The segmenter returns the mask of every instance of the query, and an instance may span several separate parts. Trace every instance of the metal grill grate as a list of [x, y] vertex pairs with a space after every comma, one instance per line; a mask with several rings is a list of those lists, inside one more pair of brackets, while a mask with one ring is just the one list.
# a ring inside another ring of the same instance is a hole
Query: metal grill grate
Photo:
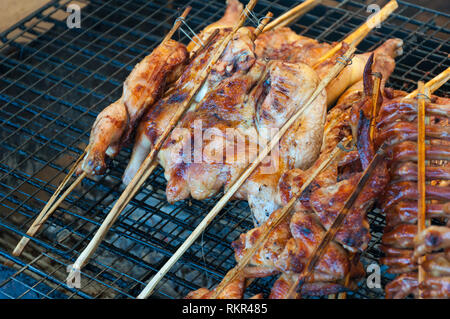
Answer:
[[[70, 289], [65, 282], [67, 265], [71, 264], [90, 240], [121, 191], [120, 179], [131, 150], [124, 149], [112, 164], [108, 174], [97, 181], [86, 180], [64, 202], [29, 245], [20, 258], [11, 257], [11, 251], [37, 215], [87, 143], [90, 128], [98, 112], [121, 95], [121, 84], [134, 65], [152, 50], [170, 28], [175, 18], [187, 4], [193, 7], [187, 21], [197, 31], [221, 17], [225, 5], [221, 2], [193, 0], [188, 1], [160, 0], [155, 1], [89, 0], [76, 1], [82, 6], [81, 29], [68, 29], [65, 20], [67, 6], [72, 0], [53, 1], [1, 34], [0, 63], [0, 261], [9, 267], [0, 266], [0, 298], [134, 298], [142, 289], [144, 284], [165, 262], [215, 203], [214, 198], [200, 202], [192, 200], [170, 205], [165, 200], [165, 182], [160, 168], [153, 174], [139, 194], [124, 211], [93, 259], [82, 273], [82, 289]], [[372, 50], [390, 36], [404, 39], [405, 54], [397, 60], [397, 65], [388, 85], [411, 91], [419, 80], [429, 80], [449, 66], [449, 16], [400, 1], [400, 7], [380, 28], [373, 31], [359, 46], [360, 51]], [[252, 226], [247, 203], [231, 201], [197, 242], [193, 245], [160, 285], [155, 297], [178, 298], [201, 286], [213, 287], [235, 263], [230, 243]], [[329, 42], [340, 40], [365, 21], [368, 14], [364, 2], [345, 0], [318, 6], [297, 21], [293, 29], [301, 34]], [[366, 263], [377, 262], [381, 252], [377, 249], [384, 223], [383, 217], [375, 211], [369, 214], [373, 239], [362, 259]], [[295, 4], [290, 1], [280, 0], [272, 1], [260, 0], [254, 11], [261, 16], [270, 9], [276, 17]], [[249, 294], [269, 291], [273, 278], [254, 281], [247, 290]], [[371, 290], [362, 285], [358, 292], [350, 293], [351, 298], [381, 298], [382, 290]], [[450, 92], [448, 83], [438, 93]], [[186, 43], [187, 39], [179, 33], [175, 37]], [[389, 278], [383, 275], [383, 285]]]

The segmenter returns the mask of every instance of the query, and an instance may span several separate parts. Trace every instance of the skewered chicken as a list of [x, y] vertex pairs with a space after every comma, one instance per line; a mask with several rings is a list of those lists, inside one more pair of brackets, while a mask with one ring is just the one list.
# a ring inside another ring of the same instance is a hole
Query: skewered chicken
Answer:
[[[242, 277], [235, 280], [228, 285], [217, 297], [217, 299], [239, 299], [243, 298], [244, 291], [245, 287], [245, 279], [246, 278]], [[210, 299], [215, 290], [209, 290], [205, 288], [201, 288], [197, 290], [190, 292], [184, 299]]]
[[[256, 222], [258, 224], [262, 223], [269, 216], [271, 212], [285, 204], [289, 199], [290, 186], [287, 180], [296, 178], [300, 181], [305, 180], [308, 173], [304, 167], [292, 165], [286, 169], [280, 168], [276, 174], [262, 174], [257, 170], [247, 181], [243, 187], [246, 187], [246, 194], [240, 196], [240, 198], [248, 200], [250, 206]], [[325, 139], [322, 148], [323, 158], [324, 160], [330, 151], [335, 147], [339, 140], [351, 131], [355, 131], [355, 135], [358, 119], [354, 116], [359, 112], [350, 108], [353, 102], [360, 100], [363, 95], [363, 88], [362, 79], [348, 89], [339, 102], [340, 103], [329, 112], [325, 129]], [[395, 65], [394, 58], [398, 54], [401, 47], [402, 41], [397, 39], [393, 39], [387, 41], [374, 52], [373, 70], [382, 74], [383, 77], [382, 86], [393, 70]], [[329, 193], [328, 198], [331, 202], [331, 195], [330, 191], [337, 195], [341, 194], [337, 189], [339, 186], [344, 187], [345, 183], [350, 186], [354, 181], [343, 181], [341, 184], [333, 186], [324, 191]], [[351, 163], [357, 163], [353, 165], [360, 165], [358, 159], [358, 153], [355, 151], [347, 154], [345, 160], [350, 161], [346, 166], [351, 166]], [[332, 180], [329, 185], [334, 185], [336, 181], [337, 168], [329, 171], [332, 175], [327, 177], [321, 173], [322, 179]], [[287, 173], [291, 168], [301, 169]], [[316, 168], [321, 161], [320, 159], [315, 166]], [[325, 186], [325, 181], [323, 181], [321, 186]], [[353, 178], [357, 181], [357, 176]], [[310, 170], [315, 169], [312, 166]], [[341, 166], [345, 166], [343, 162]], [[337, 205], [334, 209], [338, 209]], [[316, 208], [320, 211], [319, 207]]]
[[[289, 28], [282, 28], [264, 33], [255, 40], [256, 49], [255, 50], [257, 56], [261, 58], [271, 59], [279, 59], [286, 62], [297, 63], [299, 62], [307, 64], [313, 67], [321, 79], [327, 75], [331, 67], [337, 62], [336, 58], [343, 54], [346, 49], [345, 44], [335, 57], [321, 62], [320, 58], [328, 52], [336, 44], [319, 43], [317, 40], [298, 35]], [[328, 107], [332, 105], [346, 89], [358, 82], [362, 79], [363, 70], [371, 53], [358, 54], [353, 57], [352, 63], [345, 68], [327, 87], [327, 101]], [[388, 41], [379, 48], [375, 50], [376, 62], [386, 68], [390, 65], [393, 69], [395, 65], [392, 58], [402, 54], [402, 41], [399, 39], [393, 39]]]
[[[382, 249], [385, 255], [380, 261], [389, 267], [388, 272], [401, 275], [386, 286], [386, 298], [404, 298], [410, 295], [419, 296], [419, 288], [417, 276], [418, 264], [418, 257], [427, 254], [425, 261], [422, 265], [425, 272], [425, 277], [421, 287], [423, 298], [450, 298], [450, 287], [449, 283], [450, 261], [448, 251], [443, 253], [435, 252], [440, 249], [449, 247], [450, 232], [448, 227], [434, 225], [427, 228], [417, 236], [418, 193], [417, 178], [417, 100], [409, 99], [402, 99], [404, 92], [394, 92], [393, 98], [382, 106], [377, 121], [377, 132], [375, 140], [377, 144], [386, 143], [390, 145], [388, 163], [392, 182], [386, 189], [381, 199], [381, 207], [386, 215], [386, 226], [382, 241]], [[426, 206], [426, 219], [435, 218], [440, 221], [448, 220], [449, 214], [448, 203], [450, 199], [450, 189], [448, 185], [448, 160], [450, 159], [448, 125], [450, 99], [432, 97], [430, 102], [426, 102], [426, 113], [430, 118], [424, 134], [427, 140], [425, 157], [428, 162], [425, 172], [427, 182], [425, 186]]]
[[[278, 226], [270, 235], [266, 243], [253, 257], [250, 265], [243, 271], [247, 278], [268, 276], [279, 273], [293, 276], [300, 274], [305, 268], [306, 264], [314, 249], [320, 242], [325, 232], [317, 218], [309, 212], [298, 210], [291, 217], [289, 223], [285, 222]], [[323, 257], [319, 262], [307, 284], [303, 289], [303, 293], [310, 295], [322, 294], [332, 289], [343, 288], [342, 283], [350, 269], [350, 263], [346, 251], [339, 245], [333, 242], [327, 249]], [[246, 252], [251, 247], [267, 226], [271, 219], [276, 217], [282, 210], [277, 210], [270, 216], [269, 221], [261, 226], [241, 235], [239, 240], [233, 243], [238, 262]], [[317, 289], [320, 285], [322, 292]], [[307, 290], [314, 287], [313, 291]]]
[[[190, 137], [180, 138], [180, 134], [172, 137], [159, 153], [159, 159], [165, 170], [165, 175], [168, 180], [167, 195], [169, 203], [191, 196], [197, 199], [203, 199], [217, 193], [223, 186], [227, 187], [241, 169], [247, 165], [252, 151], [263, 145], [256, 140], [270, 137], [270, 130], [281, 126], [288, 117], [295, 111], [314, 89], [312, 85], [317, 85], [318, 80], [314, 72], [304, 65], [273, 61], [267, 67], [265, 79], [257, 82], [259, 71], [252, 70], [249, 74], [256, 74], [252, 83], [241, 85], [237, 79], [238, 75], [228, 79], [206, 95], [204, 99], [196, 108], [192, 108], [183, 121], [179, 124], [179, 128], [188, 129]], [[261, 222], [273, 211], [277, 208], [275, 197], [279, 178], [287, 169], [298, 168], [305, 169], [313, 163], [317, 156], [321, 145], [325, 106], [312, 106], [296, 124], [297, 129], [291, 129], [282, 140], [280, 149], [281, 157], [277, 167], [268, 174], [262, 174], [259, 168], [235, 196], [248, 200], [254, 211], [256, 221]], [[144, 129], [164, 123], [161, 119], [155, 120], [150, 113], [141, 123], [133, 155], [124, 177], [125, 182], [130, 180], [147, 154], [152, 144], [151, 139], [146, 133], [155, 136], [155, 130]], [[247, 139], [249, 144], [235, 161], [231, 162], [217, 158], [226, 153], [226, 146], [234, 143], [225, 134], [227, 129], [234, 129], [232, 139], [243, 140]], [[391, 40], [377, 50], [376, 60], [389, 61], [386, 65], [392, 66], [392, 56], [396, 56], [401, 45], [401, 40]], [[202, 146], [194, 145], [194, 132], [199, 132]], [[169, 109], [161, 115], [167, 119], [174, 112]], [[216, 154], [214, 159], [204, 155], [206, 150], [211, 154]], [[260, 69], [264, 61], [260, 61], [254, 68]], [[303, 91], [293, 89], [304, 86]], [[250, 93], [253, 83], [257, 83]], [[205, 132], [211, 135], [205, 138]], [[194, 125], [201, 122], [203, 126]], [[236, 98], [239, 94], [244, 96]], [[252, 128], [251, 122], [255, 123]], [[249, 97], [244, 99], [248, 93]], [[243, 161], [245, 155], [247, 159]]]
[[131, 134], [144, 112], [151, 107], [163, 92], [166, 86], [176, 80], [181, 73], [188, 59], [188, 54], [184, 45], [172, 40], [167, 40], [159, 45], [153, 52], [136, 65], [124, 83], [122, 97], [106, 108], [98, 115], [92, 128], [86, 156], [78, 168], [78, 173], [85, 172], [91, 175], [103, 174], [106, 168], [105, 156], [114, 157], [119, 151], [122, 145], [127, 142]]
[[[191, 89], [198, 73], [205, 64], [205, 61], [212, 52], [219, 42], [224, 33], [231, 31], [228, 29], [223, 29], [212, 38], [209, 46], [194, 57], [183, 74], [174, 86], [170, 93], [162, 99], [151, 109], [144, 115], [137, 130], [136, 138], [132, 156], [125, 172], [123, 179], [124, 184], [128, 184], [134, 176], [155, 142], [167, 126], [171, 118], [175, 112], [184, 102], [188, 97], [188, 93]], [[207, 96], [211, 96], [211, 89], [214, 88], [213, 92], [217, 92], [216, 86], [224, 80], [230, 81], [229, 78], [245, 74], [254, 63], [255, 59], [253, 52], [253, 43], [251, 30], [247, 28], [241, 28], [230, 42], [218, 61], [213, 67], [209, 75], [204, 84], [195, 97], [195, 101], [200, 102]], [[191, 106], [190, 110], [195, 110], [197, 107], [195, 103]], [[162, 150], [160, 151], [158, 155], [161, 163]], [[239, 94], [235, 96], [239, 99]]]
[[[232, 181], [238, 177], [241, 171], [252, 159], [252, 153], [263, 146], [264, 141], [270, 137], [270, 131], [283, 125], [285, 120], [298, 109], [315, 89], [319, 82], [312, 68], [302, 64], [292, 64], [276, 61], [267, 64], [266, 73], [254, 87], [265, 64], [260, 60], [246, 75], [232, 77], [224, 81], [206, 96], [204, 100], [180, 122], [179, 127], [188, 130], [187, 136], [181, 139], [177, 136], [172, 136], [160, 152], [160, 158], [168, 183], [166, 194], [169, 202], [180, 200], [190, 195], [197, 199], [203, 199], [217, 193], [223, 186], [227, 187]], [[285, 136], [281, 142], [279, 163], [273, 164], [280, 166], [288, 165], [306, 167], [312, 164], [320, 150], [326, 106], [324, 93], [312, 105], [308, 114], [302, 117]], [[192, 140], [196, 143], [195, 130], [201, 131], [199, 146], [193, 145], [194, 151], [189, 147]], [[299, 144], [299, 148], [289, 148], [295, 141]], [[198, 161], [196, 157], [195, 151], [199, 152]], [[254, 81], [242, 83], [250, 78]], [[193, 157], [194, 161], [188, 161]], [[234, 149], [236, 154], [232, 154]]]

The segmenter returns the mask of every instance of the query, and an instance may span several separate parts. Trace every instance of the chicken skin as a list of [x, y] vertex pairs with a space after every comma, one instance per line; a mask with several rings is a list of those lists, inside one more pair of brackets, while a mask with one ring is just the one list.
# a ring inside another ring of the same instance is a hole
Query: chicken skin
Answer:
[[166, 86], [178, 78], [188, 60], [188, 54], [184, 45], [172, 40], [168, 40], [161, 44], [149, 55], [136, 65], [124, 83], [122, 97], [103, 110], [97, 117], [91, 131], [89, 144], [87, 148], [87, 153], [77, 170], [78, 173], [85, 172], [89, 175], [99, 175], [104, 173], [106, 168], [105, 156], [114, 157], [120, 150], [121, 146], [127, 142], [135, 127], [146, 110], [150, 109], [155, 102], [162, 94]]

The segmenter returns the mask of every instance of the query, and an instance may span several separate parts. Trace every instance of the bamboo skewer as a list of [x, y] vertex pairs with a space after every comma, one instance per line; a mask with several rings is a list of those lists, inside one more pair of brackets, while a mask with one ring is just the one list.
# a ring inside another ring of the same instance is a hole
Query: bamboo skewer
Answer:
[[257, 27], [253, 34], [253, 38], [256, 39], [264, 30], [264, 29], [267, 25], [267, 24], [272, 17], [273, 17], [273, 13], [272, 12], [268, 12], [264, 18], [262, 19], [260, 23]]
[[[65, 177], [56, 190], [47, 203], [36, 218], [26, 233], [30, 237], [34, 236], [40, 228], [54, 212], [60, 204], [70, 193], [82, 180], [86, 176], [85, 173], [81, 174], [69, 187], [57, 201], [59, 195], [64, 188], [70, 180], [76, 168], [86, 154], [85, 150], [75, 162]], [[17, 245], [14, 249], [12, 253], [13, 256], [20, 256], [23, 250], [31, 239], [29, 237], [23, 236]]]
[[[424, 87], [429, 89], [432, 94], [435, 91], [449, 80], [450, 80], [450, 67], [447, 68], [447, 69], [442, 72], [437, 76], [425, 84]], [[412, 92], [403, 98], [407, 99], [415, 97], [418, 93], [419, 92], [417, 89]]]
[[372, 140], [374, 139], [375, 129], [375, 119], [379, 112], [378, 106], [379, 100], [379, 96], [382, 78], [381, 73], [376, 72], [373, 75], [375, 79], [373, 86], [372, 99], [372, 110], [370, 124], [370, 139]]
[[[206, 65], [202, 70], [198, 78], [198, 81], [194, 87], [185, 103], [179, 108], [171, 119], [169, 124], [161, 136], [159, 136], [157, 141], [152, 149], [129, 184], [121, 195], [92, 239], [74, 263], [68, 277], [68, 280], [73, 279], [74, 275], [85, 265], [106, 235], [107, 232], [131, 199], [134, 196], [157, 165], [155, 158], [166, 139], [170, 134], [181, 117], [189, 107], [198, 92], [207, 78], [214, 64], [221, 56], [229, 42], [237, 31], [244, 23], [247, 17], [245, 13], [251, 11], [256, 4], [257, 0], [251, 0], [244, 9], [239, 21], [230, 33], [223, 39]], [[219, 30], [216, 30], [210, 37], [210, 39], [214, 38]]]
[[[265, 243], [270, 234], [290, 213], [295, 203], [304, 191], [323, 170], [327, 168], [329, 164], [344, 152], [339, 146], [336, 146], [325, 161], [322, 162], [312, 173], [308, 175], [308, 179], [302, 185], [300, 189], [289, 201], [286, 206], [283, 206], [279, 215], [274, 220], [267, 224], [261, 235], [249, 250], [244, 255], [239, 262], [238, 265], [233, 268], [233, 270], [228, 272], [216, 289], [212, 299], [215, 299], [227, 286], [230, 283], [240, 274], [249, 263], [255, 254]], [[341, 141], [342, 145], [347, 144], [351, 138], [346, 138]]]
[[374, 15], [362, 25], [343, 40], [336, 45], [323, 56], [315, 63], [314, 68], [323, 62], [327, 60], [337, 53], [342, 47], [344, 42], [350, 46], [356, 47], [367, 35], [377, 24], [387, 19], [387, 18], [392, 12], [398, 8], [398, 4], [396, 0], [392, 0], [384, 6], [379, 12]]
[[182, 22], [190, 12], [192, 8], [191, 6], [188, 6], [183, 12], [181, 16], [177, 19], [171, 29], [167, 34], [163, 40], [162, 43], [163, 43], [171, 39], [174, 33], [178, 30], [181, 25]]
[[[159, 282], [170, 269], [206, 228], [250, 175], [254, 170], [278, 143], [283, 135], [289, 128], [304, 112], [333, 79], [338, 75], [345, 65], [341, 63], [336, 63], [325, 78], [323, 79], [304, 105], [288, 120], [272, 139], [269, 143], [256, 158], [247, 167], [237, 180], [234, 181], [226, 193], [178, 249], [175, 253], [152, 279], [142, 292], [139, 294], [138, 298], [145, 298], [149, 296]], [[350, 61], [354, 54], [355, 48], [351, 46], [343, 57], [344, 61]]]
[[[87, 176], [87, 172], [82, 172], [57, 201], [56, 200], [61, 191], [65, 187], [72, 176], [77, 166], [83, 159], [88, 150], [87, 148], [80, 157], [79, 157], [57, 189], [28, 230], [26, 234], [29, 236], [34, 236], [40, 228], [48, 219], [59, 206], [77, 185], [81, 183], [83, 179]], [[170, 39], [182, 23], [181, 20], [186, 18], [192, 8], [189, 5], [183, 12], [179, 19], [175, 23], [162, 42], [163, 43]], [[15, 248], [12, 253], [15, 256], [19, 256], [31, 238], [23, 236]]]
[[[425, 99], [430, 95], [425, 93], [424, 83], [419, 80], [418, 87], [419, 92], [418, 99], [418, 135], [417, 139], [418, 149], [418, 184], [417, 182], [418, 190], [418, 224], [417, 233], [420, 234], [426, 227], [426, 208], [425, 189], [426, 185], [425, 172], [425, 129], [426, 131], [425, 122]], [[419, 298], [422, 299], [422, 290], [419, 285], [425, 280], [425, 271], [422, 265], [426, 260], [426, 256], [419, 257], [418, 268]]]
[[297, 19], [302, 15], [316, 6], [322, 2], [322, 0], [307, 0], [293, 8], [288, 11], [267, 25], [263, 30], [263, 32], [266, 32], [276, 28], [283, 27], [291, 23]]

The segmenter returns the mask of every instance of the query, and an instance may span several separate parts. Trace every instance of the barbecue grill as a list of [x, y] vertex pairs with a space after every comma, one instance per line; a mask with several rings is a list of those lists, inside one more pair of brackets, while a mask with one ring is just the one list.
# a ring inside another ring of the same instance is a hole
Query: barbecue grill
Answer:
[[[120, 179], [131, 151], [126, 148], [112, 161], [108, 173], [97, 180], [85, 179], [61, 205], [32, 240], [20, 257], [11, 256], [12, 251], [87, 144], [91, 126], [100, 110], [120, 97], [123, 81], [136, 63], [158, 45], [184, 7], [189, 5], [193, 8], [186, 21], [196, 32], [221, 17], [226, 6], [222, 1], [165, 1], [80, 0], [76, 2], [82, 8], [81, 28], [68, 28], [66, 22], [66, 6], [74, 1], [61, 0], [50, 2], [0, 35], [0, 262], [0, 298], [135, 298], [149, 280], [161, 267], [213, 206], [219, 197], [201, 201], [187, 200], [171, 205], [167, 203], [165, 196], [165, 181], [161, 167], [156, 170], [121, 215], [81, 275], [81, 288], [66, 284], [67, 270], [93, 236], [123, 188]], [[415, 89], [418, 80], [429, 80], [450, 66], [449, 15], [399, 1], [399, 7], [380, 27], [373, 30], [358, 47], [363, 51], [372, 50], [388, 38], [397, 37], [404, 40], [404, 55], [398, 58], [395, 70], [387, 86], [408, 91]], [[179, 298], [202, 286], [210, 288], [218, 284], [228, 270], [235, 265], [230, 243], [253, 225], [247, 203], [233, 200], [227, 206], [161, 282], [153, 298]], [[371, 13], [362, 1], [328, 1], [314, 8], [298, 20], [292, 27], [297, 33], [328, 42], [339, 41], [364, 22]], [[378, 263], [381, 253], [378, 248], [384, 225], [384, 217], [375, 208], [369, 215], [372, 237], [369, 247], [360, 258], [364, 264]], [[284, 0], [270, 1], [260, 0], [253, 11], [261, 17], [269, 10], [277, 17], [296, 3]], [[363, 281], [357, 291], [347, 293], [349, 298], [383, 298], [383, 288], [369, 288]], [[248, 295], [269, 291], [274, 279], [256, 279], [247, 290]], [[392, 279], [382, 266], [382, 286]], [[173, 37], [185, 43], [189, 40], [183, 33], [177, 32]], [[446, 83], [436, 94], [445, 96], [450, 87]]]

